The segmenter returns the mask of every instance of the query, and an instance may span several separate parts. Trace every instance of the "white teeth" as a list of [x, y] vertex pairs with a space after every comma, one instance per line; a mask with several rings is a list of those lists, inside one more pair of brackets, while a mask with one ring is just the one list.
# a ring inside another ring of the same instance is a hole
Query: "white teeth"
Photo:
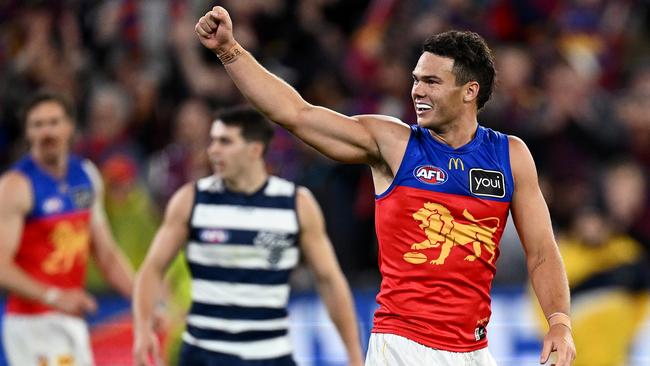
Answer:
[[432, 108], [433, 107], [427, 104], [421, 103], [416, 103], [416, 108], [419, 109], [424, 110], [428, 110]]

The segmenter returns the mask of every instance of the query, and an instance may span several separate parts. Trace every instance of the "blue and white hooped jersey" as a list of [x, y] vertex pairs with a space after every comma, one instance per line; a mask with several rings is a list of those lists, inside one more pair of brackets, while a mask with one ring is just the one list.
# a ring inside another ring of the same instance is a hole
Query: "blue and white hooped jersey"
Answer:
[[296, 209], [296, 188], [293, 183], [271, 175], [265, 185], [256, 193], [249, 195], [228, 191], [219, 177], [211, 176], [199, 180], [196, 185], [195, 198], [190, 221], [189, 242], [186, 249], [186, 256], [192, 276], [192, 305], [187, 320], [187, 328], [183, 336], [184, 341], [199, 348], [252, 360], [273, 359], [291, 354], [292, 350], [288, 330], [289, 325], [287, 307], [290, 290], [288, 281], [291, 271], [299, 261], [299, 249], [297, 245], [299, 225]]

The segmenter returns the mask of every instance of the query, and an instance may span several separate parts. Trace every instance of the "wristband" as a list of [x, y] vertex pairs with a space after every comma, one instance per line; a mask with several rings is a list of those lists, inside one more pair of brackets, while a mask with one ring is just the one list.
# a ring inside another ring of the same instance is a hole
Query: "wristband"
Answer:
[[217, 56], [224, 66], [225, 65], [229, 64], [235, 61], [238, 57], [244, 53], [244, 51], [242, 47], [237, 43], [236, 43], [228, 50], [217, 54]]
[[49, 287], [44, 293], [42, 297], [42, 302], [48, 305], [53, 305], [59, 298], [61, 296], [61, 292], [58, 288], [54, 287]]
[[548, 316], [547, 319], [550, 328], [551, 327], [555, 325], [560, 324], [567, 327], [570, 330], [572, 330], [570, 317], [566, 314], [559, 312], [555, 312]]

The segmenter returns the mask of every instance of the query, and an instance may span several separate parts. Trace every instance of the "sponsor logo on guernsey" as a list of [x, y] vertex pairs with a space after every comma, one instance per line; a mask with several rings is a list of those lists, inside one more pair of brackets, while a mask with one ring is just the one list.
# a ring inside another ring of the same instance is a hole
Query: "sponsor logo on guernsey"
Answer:
[[489, 321], [489, 317], [485, 317], [477, 321], [477, 323], [474, 334], [476, 339], [474, 340], [479, 341], [485, 338], [487, 334], [487, 332], [486, 327]]
[[200, 240], [201, 241], [207, 243], [221, 243], [225, 242], [229, 239], [230, 235], [226, 230], [216, 229], [206, 229], [200, 231], [198, 235]]
[[42, 208], [42, 209], [45, 214], [50, 214], [60, 212], [64, 209], [64, 204], [61, 198], [57, 197], [51, 197], [43, 201]]
[[505, 182], [503, 173], [499, 171], [486, 170], [477, 168], [472, 168], [469, 173], [469, 178], [470, 192], [475, 195], [502, 198], [505, 196]]
[[[451, 170], [460, 170], [464, 171], [465, 169], [464, 164], [461, 158], [450, 158], [448, 164], [448, 169]], [[453, 169], [452, 167], [453, 165]]]
[[477, 326], [479, 327], [475, 328], [475, 340], [478, 341], [479, 341], [485, 338], [486, 336], [486, 328], [483, 326]]
[[92, 190], [86, 187], [80, 187], [78, 188], [74, 188], [70, 189], [70, 194], [74, 203], [77, 208], [81, 209], [85, 209], [91, 207], [93, 202], [93, 194]]
[[416, 178], [420, 181], [427, 184], [436, 185], [442, 184], [446, 182], [448, 177], [446, 171], [438, 167], [431, 165], [423, 165], [416, 167], [413, 173]]

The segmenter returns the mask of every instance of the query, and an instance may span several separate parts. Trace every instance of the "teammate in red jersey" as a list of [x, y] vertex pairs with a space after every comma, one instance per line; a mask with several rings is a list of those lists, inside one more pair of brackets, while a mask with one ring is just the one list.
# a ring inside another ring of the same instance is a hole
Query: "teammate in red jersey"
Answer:
[[308, 103], [290, 86], [261, 66], [234, 39], [232, 22], [225, 8], [215, 7], [198, 20], [195, 29], [201, 43], [216, 54], [239, 89], [259, 111], [332, 159], [349, 163], [366, 163], [371, 167], [377, 200], [376, 212], [380, 267], [383, 278], [366, 364], [371, 365], [495, 365], [487, 349], [485, 329], [490, 317], [490, 290], [500, 237], [507, 214], [511, 211], [526, 253], [530, 277], [538, 299], [550, 325], [541, 353], [541, 362], [546, 362], [553, 350], [557, 352], [557, 366], [570, 366], [575, 355], [569, 315], [570, 301], [566, 275], [553, 235], [548, 210], [538, 185], [534, 162], [525, 144], [518, 138], [501, 134], [479, 126], [477, 112], [490, 98], [495, 74], [491, 52], [481, 37], [475, 33], [451, 31], [436, 35], [427, 40], [413, 73], [412, 97], [417, 116], [417, 126], [412, 128], [397, 119], [379, 115], [346, 116]]
[[92, 296], [83, 289], [88, 258], [91, 254], [108, 281], [122, 296], [130, 297], [133, 285], [133, 271], [128, 261], [119, 249], [110, 232], [101, 203], [102, 199], [101, 179], [94, 165], [88, 161], [70, 155], [69, 150], [74, 131], [73, 110], [67, 99], [60, 95], [51, 93], [38, 93], [25, 107], [25, 132], [30, 145], [30, 152], [0, 178], [0, 285], [9, 291], [3, 326], [3, 342], [10, 365], [93, 365], [87, 326], [81, 317], [98, 307]]

